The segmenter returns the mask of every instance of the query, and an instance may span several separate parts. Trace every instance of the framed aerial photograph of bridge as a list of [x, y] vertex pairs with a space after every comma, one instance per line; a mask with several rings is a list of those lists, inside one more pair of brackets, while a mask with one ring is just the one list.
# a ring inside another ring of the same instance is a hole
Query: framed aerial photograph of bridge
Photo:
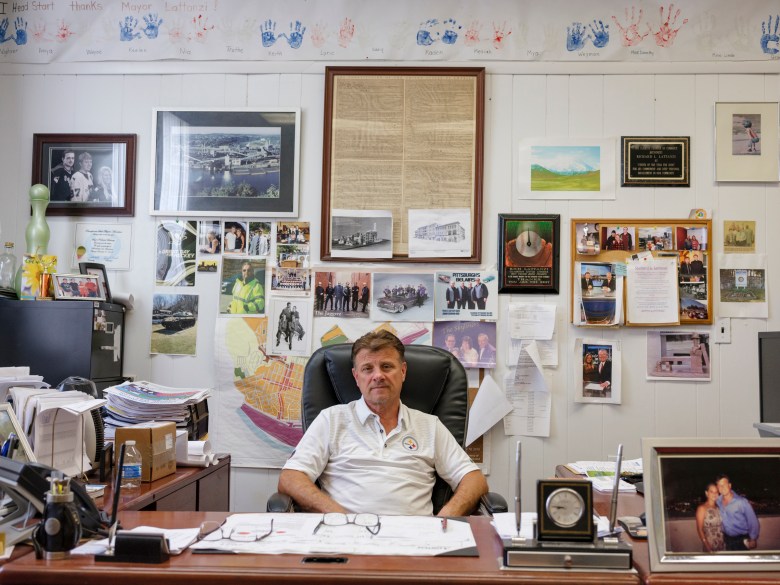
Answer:
[[228, 217], [298, 217], [298, 180], [300, 140], [300, 108], [275, 108], [259, 110], [246, 108], [216, 109], [154, 109], [152, 134], [153, 138], [152, 168], [154, 178], [150, 209], [152, 215]]

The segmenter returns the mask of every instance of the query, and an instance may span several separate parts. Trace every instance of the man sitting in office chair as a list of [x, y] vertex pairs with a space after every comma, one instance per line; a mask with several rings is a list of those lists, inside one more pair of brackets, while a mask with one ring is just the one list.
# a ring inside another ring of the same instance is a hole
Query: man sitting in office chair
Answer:
[[[386, 331], [367, 333], [354, 343], [352, 349], [353, 374], [362, 395], [362, 399], [323, 410], [310, 426], [280, 474], [278, 491], [291, 497], [308, 512], [361, 512], [391, 515], [432, 515], [431, 495], [436, 473], [454, 488], [454, 494], [440, 511], [439, 516], [457, 516], [469, 514], [488, 490], [487, 480], [437, 417], [409, 408], [401, 403], [400, 394], [407, 367], [404, 357], [404, 346], [398, 338]], [[321, 489], [314, 484], [318, 479]]]

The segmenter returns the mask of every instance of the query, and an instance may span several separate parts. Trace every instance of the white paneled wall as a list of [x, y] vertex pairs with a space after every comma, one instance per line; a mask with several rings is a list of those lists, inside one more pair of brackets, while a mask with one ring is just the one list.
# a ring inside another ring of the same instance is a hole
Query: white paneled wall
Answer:
[[[757, 223], [757, 252], [776, 251], [776, 227], [780, 218], [780, 187], [776, 184], [718, 184], [714, 182], [714, 103], [720, 101], [779, 101], [780, 76], [772, 74], [687, 74], [561, 75], [494, 73], [487, 78], [483, 235], [483, 268], [496, 265], [497, 213], [556, 213], [562, 216], [560, 296], [514, 298], [557, 303], [560, 365], [553, 373], [553, 406], [550, 438], [524, 438], [524, 491], [531, 493], [536, 478], [553, 474], [555, 464], [580, 459], [604, 459], [623, 441], [627, 458], [639, 457], [642, 436], [756, 436], [751, 424], [758, 419], [756, 332], [779, 328], [771, 304], [780, 298], [780, 254], [769, 255], [770, 320], [732, 319], [732, 344], [711, 346], [713, 371], [711, 383], [649, 382], [645, 380], [645, 328], [584, 332], [569, 326], [570, 256], [569, 219], [574, 217], [685, 218], [692, 207], [706, 207], [714, 213], [713, 253], [721, 251], [722, 219], [754, 219]], [[152, 109], [156, 107], [228, 107], [299, 106], [302, 110], [300, 193], [300, 218], [314, 225], [313, 264], [319, 260], [317, 235], [320, 216], [324, 76], [319, 68], [313, 73], [223, 74], [5, 74], [0, 85], [0, 164], [0, 218], [3, 240], [13, 240], [21, 253], [29, 209], [26, 196], [30, 183], [33, 133], [134, 133], [139, 136], [136, 178], [136, 214], [134, 218], [49, 218], [52, 234], [49, 252], [68, 259], [76, 222], [133, 223], [132, 271], [109, 273], [113, 289], [134, 292], [137, 307], [127, 316], [125, 373], [166, 385], [193, 386], [215, 384], [213, 326], [216, 317], [218, 278], [200, 277], [195, 292], [201, 296], [197, 357], [149, 356], [149, 343], [155, 232], [154, 219], [149, 215]], [[518, 199], [518, 144], [521, 139], [545, 136], [598, 137], [623, 135], [682, 135], [691, 137], [691, 189], [620, 188], [615, 201], [533, 201]], [[573, 398], [574, 375], [570, 356], [576, 339], [585, 333], [623, 342], [623, 405], [574, 404]], [[236, 511], [261, 510], [276, 484], [277, 470], [233, 469], [231, 500]], [[511, 496], [515, 437], [506, 437], [500, 425], [492, 431], [491, 489]], [[215, 443], [227, 430], [212, 424]], [[500, 299], [504, 310], [510, 297]], [[499, 338], [506, 324], [499, 322]], [[498, 380], [505, 367], [499, 363]], [[220, 401], [213, 400], [214, 415]], [[69, 268], [63, 259], [60, 270]]]

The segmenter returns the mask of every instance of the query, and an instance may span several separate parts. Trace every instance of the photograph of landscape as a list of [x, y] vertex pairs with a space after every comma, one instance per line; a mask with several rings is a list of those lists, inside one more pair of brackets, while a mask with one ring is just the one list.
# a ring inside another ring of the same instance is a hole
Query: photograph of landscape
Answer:
[[532, 146], [530, 150], [531, 158], [531, 191], [600, 191], [601, 187], [600, 166], [600, 146]]

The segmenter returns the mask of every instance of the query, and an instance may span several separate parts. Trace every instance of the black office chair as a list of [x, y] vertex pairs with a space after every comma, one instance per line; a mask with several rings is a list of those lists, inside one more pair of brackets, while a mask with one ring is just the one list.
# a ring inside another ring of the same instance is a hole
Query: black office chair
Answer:
[[[408, 407], [437, 416], [453, 435], [460, 445], [464, 444], [467, 425], [467, 379], [465, 370], [459, 361], [449, 352], [431, 346], [411, 345], [405, 347], [405, 358], [408, 365], [406, 379], [402, 387], [401, 400]], [[345, 404], [360, 398], [361, 394], [352, 374], [351, 344], [339, 344], [321, 348], [313, 353], [305, 368], [301, 402], [302, 425], [304, 432], [321, 410], [337, 404]], [[505, 499], [498, 494], [488, 493], [480, 502], [479, 513], [490, 514], [508, 511]], [[434, 515], [438, 512], [453, 494], [450, 486], [437, 476], [432, 497]], [[286, 495], [275, 493], [268, 499], [267, 512], [289, 512], [295, 510], [295, 503]]]

